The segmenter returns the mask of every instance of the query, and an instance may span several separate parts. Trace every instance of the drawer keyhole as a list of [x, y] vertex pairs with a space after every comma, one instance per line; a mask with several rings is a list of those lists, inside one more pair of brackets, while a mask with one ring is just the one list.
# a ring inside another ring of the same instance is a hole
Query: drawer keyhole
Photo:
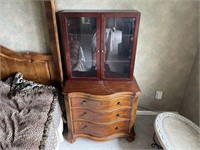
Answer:
[[84, 100], [80, 103], [83, 105], [87, 104], [86, 103], [86, 101]]
[[122, 105], [122, 102], [118, 102], [117, 105]]
[[116, 114], [117, 117], [121, 116], [119, 115], [121, 114]]

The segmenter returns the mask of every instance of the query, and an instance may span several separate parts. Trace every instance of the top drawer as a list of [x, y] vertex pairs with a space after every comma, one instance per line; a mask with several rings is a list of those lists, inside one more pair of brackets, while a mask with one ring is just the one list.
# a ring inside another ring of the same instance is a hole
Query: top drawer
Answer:
[[96, 97], [88, 96], [84, 96], [70, 97], [71, 105], [71, 107], [78, 107], [92, 109], [109, 109], [113, 107], [115, 107], [119, 108], [125, 106], [130, 106], [131, 108], [132, 103], [133, 98], [134, 100], [134, 96], [132, 95], [125, 95], [121, 94], [123, 95], [112, 96], [114, 95], [111, 96], [107, 95], [109, 96]]

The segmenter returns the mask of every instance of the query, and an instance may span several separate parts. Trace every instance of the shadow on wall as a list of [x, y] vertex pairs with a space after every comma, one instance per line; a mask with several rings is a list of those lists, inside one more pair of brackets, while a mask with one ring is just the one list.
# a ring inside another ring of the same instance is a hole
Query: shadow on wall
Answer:
[[180, 110], [179, 108], [179, 113], [186, 117], [192, 121], [199, 126], [200, 126], [200, 117], [199, 110], [200, 112], [199, 104], [200, 106], [199, 91], [199, 49], [196, 54], [196, 56], [193, 65], [188, 82], [185, 90], [184, 97], [181, 103]]

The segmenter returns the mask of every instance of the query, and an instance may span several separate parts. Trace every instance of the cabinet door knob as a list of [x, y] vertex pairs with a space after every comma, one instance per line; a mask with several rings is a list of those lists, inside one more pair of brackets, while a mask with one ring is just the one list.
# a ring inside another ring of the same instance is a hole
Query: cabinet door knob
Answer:
[[117, 105], [122, 105], [122, 102], [118, 102]]
[[102, 54], [104, 51], [105, 50], [101, 50]]
[[86, 101], [84, 100], [80, 103], [83, 105], [87, 104], [86, 103]]

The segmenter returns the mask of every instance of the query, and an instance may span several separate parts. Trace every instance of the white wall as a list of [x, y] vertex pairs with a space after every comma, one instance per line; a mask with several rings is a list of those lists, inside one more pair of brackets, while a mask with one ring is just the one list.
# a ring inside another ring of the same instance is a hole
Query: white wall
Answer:
[[1, 44], [11, 49], [19, 51], [30, 51], [42, 53], [50, 53], [49, 43], [48, 28], [46, 22], [46, 18], [44, 10], [43, 2], [42, 1], [32, 0], [0, 0], [0, 44]]

